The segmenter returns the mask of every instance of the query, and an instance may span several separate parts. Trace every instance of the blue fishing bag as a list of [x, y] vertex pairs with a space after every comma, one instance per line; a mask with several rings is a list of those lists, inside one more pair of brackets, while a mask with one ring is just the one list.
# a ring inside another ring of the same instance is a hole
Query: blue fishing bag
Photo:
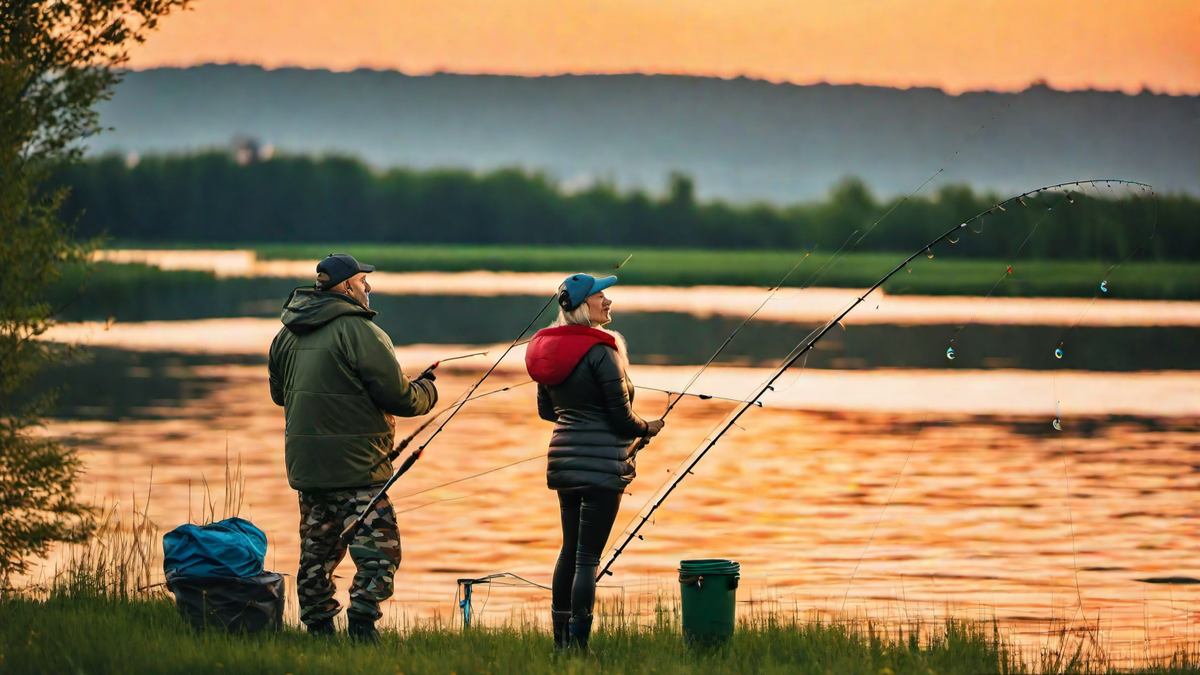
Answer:
[[252, 577], [263, 573], [267, 544], [264, 532], [248, 521], [235, 517], [203, 526], [185, 524], [167, 533], [163, 538], [164, 558], [164, 570], [170, 577]]
[[220, 628], [232, 632], [255, 632], [263, 630], [278, 630], [282, 624], [285, 596], [285, 585], [282, 575], [264, 570], [267, 542], [265, 534], [250, 522], [239, 518], [231, 518], [204, 526], [185, 524], [164, 535], [164, 568], [168, 589], [174, 594], [179, 612], [187, 622], [197, 629]]

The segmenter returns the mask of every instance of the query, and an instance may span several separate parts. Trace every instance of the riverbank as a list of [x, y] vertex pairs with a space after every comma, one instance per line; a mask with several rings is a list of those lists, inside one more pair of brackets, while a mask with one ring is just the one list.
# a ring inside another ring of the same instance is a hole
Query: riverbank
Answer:
[[[599, 617], [600, 626], [592, 640], [593, 654], [580, 658], [554, 653], [548, 632], [518, 620], [505, 626], [461, 631], [436, 622], [383, 630], [379, 645], [357, 645], [340, 636], [316, 641], [292, 626], [278, 633], [240, 636], [216, 632], [196, 633], [184, 625], [168, 598], [148, 599], [58, 597], [45, 602], [22, 599], [0, 601], [0, 669], [11, 675], [52, 672], [107, 673], [428, 673], [555, 674], [592, 672], [677, 674], [708, 673], [811, 673], [925, 675], [1032, 672], [1039, 664], [1021, 662], [1006, 643], [985, 624], [950, 623], [926, 627], [922, 635], [865, 624], [773, 621], [767, 615], [741, 625], [727, 648], [710, 651], [689, 649], [681, 640], [677, 615], [669, 611], [656, 623], [642, 626], [613, 614]], [[1100, 665], [1077, 666], [1066, 672], [1104, 672]], [[1071, 658], [1069, 651], [1044, 658], [1066, 664]]]
[[[490, 272], [549, 273], [560, 281], [563, 274], [581, 270], [598, 274], [628, 261], [619, 271], [623, 285], [668, 286], [774, 286], [800, 261], [804, 259], [783, 285], [793, 287], [866, 288], [904, 260], [912, 251], [888, 253], [814, 251], [805, 259], [805, 251], [692, 250], [688, 249], [625, 249], [594, 247], [448, 246], [365, 243], [221, 245], [206, 242], [201, 251], [178, 243], [124, 242], [97, 253], [97, 259], [117, 263], [146, 263], [167, 269], [212, 271], [221, 276], [312, 277], [316, 261], [333, 251], [349, 252], [383, 272]], [[922, 255], [883, 286], [891, 295], [985, 295], [1019, 297], [1096, 297], [1147, 300], [1200, 300], [1200, 262], [1148, 262], [1135, 258], [1112, 270], [1117, 260], [1077, 261], [1041, 260], [992, 260], [956, 257], [953, 246], [944, 243], [931, 260]], [[1107, 279], [1106, 291], [1100, 291], [1100, 282]]]

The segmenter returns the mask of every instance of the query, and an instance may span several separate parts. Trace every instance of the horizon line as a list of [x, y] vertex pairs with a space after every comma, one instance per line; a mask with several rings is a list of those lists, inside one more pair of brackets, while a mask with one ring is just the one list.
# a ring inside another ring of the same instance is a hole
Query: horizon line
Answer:
[[840, 82], [825, 80], [802, 82], [780, 78], [776, 79], [744, 73], [732, 76], [683, 72], [607, 71], [565, 71], [537, 73], [437, 70], [411, 72], [392, 67], [376, 67], [365, 65], [345, 69], [296, 65], [265, 66], [259, 63], [230, 61], [224, 62], [211, 61], [184, 65], [174, 64], [161, 64], [150, 67], [120, 68], [124, 72], [148, 72], [162, 70], [186, 70], [210, 67], [227, 67], [256, 68], [263, 71], [296, 71], [334, 73], [348, 73], [365, 72], [401, 75], [407, 77], [461, 76], [466, 77], [501, 77], [519, 79], [548, 79], [562, 77], [668, 77], [731, 81], [743, 80], [781, 86], [807, 87], [812, 86], [855, 86], [899, 90], [933, 90], [954, 97], [966, 94], [987, 94], [1016, 95], [1032, 89], [1042, 88], [1059, 93], [1081, 93], [1086, 92], [1122, 94], [1128, 96], [1150, 95], [1176, 97], [1200, 97], [1200, 90], [1176, 92], [1156, 90], [1144, 83], [1135, 91], [1117, 88], [1107, 89], [1093, 87], [1083, 88], [1056, 88], [1045, 78], [1034, 78], [1021, 89], [996, 88], [953, 90], [934, 84], [912, 84], [905, 86], [890, 84], [863, 82]]

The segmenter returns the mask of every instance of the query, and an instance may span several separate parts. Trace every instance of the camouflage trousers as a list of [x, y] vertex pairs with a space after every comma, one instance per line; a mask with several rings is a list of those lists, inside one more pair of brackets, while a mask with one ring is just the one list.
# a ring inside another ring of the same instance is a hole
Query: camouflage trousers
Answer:
[[[340, 611], [340, 605], [334, 597], [333, 571], [346, 555], [347, 547], [339, 537], [346, 527], [363, 512], [376, 491], [371, 489], [348, 489], [343, 491], [299, 492], [301, 552], [296, 584], [302, 621], [309, 626], [333, 617]], [[352, 619], [374, 621], [381, 617], [380, 603], [392, 596], [394, 575], [401, 560], [401, 545], [395, 514], [389, 499], [385, 495], [362, 525], [347, 549], [357, 569], [350, 590], [350, 606], [346, 614]]]

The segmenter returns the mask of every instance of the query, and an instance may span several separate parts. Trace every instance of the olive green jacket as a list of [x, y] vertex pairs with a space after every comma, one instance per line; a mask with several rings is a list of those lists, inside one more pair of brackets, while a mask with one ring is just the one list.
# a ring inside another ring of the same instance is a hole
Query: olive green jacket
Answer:
[[387, 334], [371, 321], [376, 313], [344, 294], [300, 287], [289, 296], [281, 316], [284, 326], [275, 337], [269, 352], [270, 389], [273, 402], [285, 408], [285, 461], [290, 486], [299, 490], [352, 488], [383, 483], [394, 471], [386, 456], [394, 444], [394, 423], [390, 416], [412, 417], [427, 414], [437, 402], [437, 392], [431, 380], [409, 381], [396, 361], [393, 345]]

